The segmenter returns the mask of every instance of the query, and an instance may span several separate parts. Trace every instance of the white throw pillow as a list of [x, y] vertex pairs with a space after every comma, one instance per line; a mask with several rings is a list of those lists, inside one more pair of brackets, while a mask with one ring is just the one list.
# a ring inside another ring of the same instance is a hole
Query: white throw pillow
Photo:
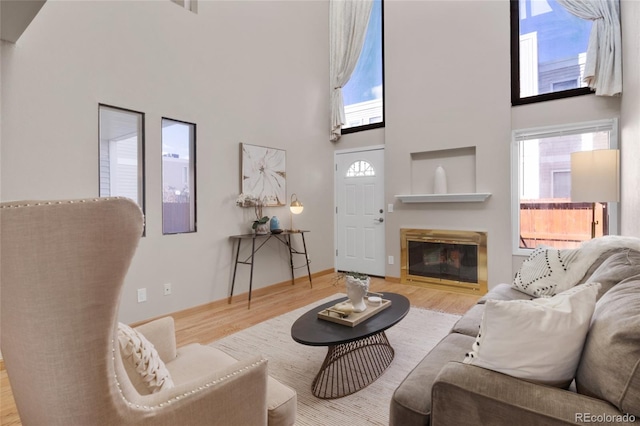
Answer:
[[517, 273], [512, 285], [515, 289], [535, 297], [547, 296], [551, 296], [573, 286], [566, 278], [570, 263], [574, 260], [578, 254], [578, 249], [565, 249], [561, 250], [539, 245], [523, 263], [521, 267]]
[[[164, 389], [175, 387], [169, 372], [152, 343], [147, 340], [141, 333], [122, 323], [119, 323], [118, 332], [118, 338], [123, 361], [129, 364], [137, 374], [150, 393], [154, 393]], [[127, 370], [132, 371], [129, 367]]]
[[463, 362], [527, 380], [555, 386], [565, 387], [569, 385], [575, 374], [594, 310], [599, 283], [588, 283], [576, 286], [553, 297], [530, 300], [487, 300], [479, 333], [470, 353], [468, 353]]

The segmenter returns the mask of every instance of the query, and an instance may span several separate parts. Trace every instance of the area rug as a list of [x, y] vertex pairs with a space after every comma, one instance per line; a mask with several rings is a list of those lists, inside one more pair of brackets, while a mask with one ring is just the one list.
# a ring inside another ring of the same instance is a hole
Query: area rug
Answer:
[[261, 353], [268, 361], [269, 374], [297, 391], [298, 409], [296, 425], [303, 426], [336, 425], [388, 425], [390, 400], [395, 389], [406, 376], [439, 341], [447, 334], [453, 325], [460, 317], [456, 315], [412, 307], [407, 315], [402, 321], [386, 331], [387, 336], [395, 351], [395, 357], [388, 369], [373, 383], [356, 393], [342, 398], [330, 400], [318, 399], [311, 394], [311, 384], [327, 352], [327, 348], [304, 346], [292, 340], [290, 330], [294, 321], [304, 313], [316, 306], [345, 295], [338, 294], [266, 321], [210, 344], [239, 359]]

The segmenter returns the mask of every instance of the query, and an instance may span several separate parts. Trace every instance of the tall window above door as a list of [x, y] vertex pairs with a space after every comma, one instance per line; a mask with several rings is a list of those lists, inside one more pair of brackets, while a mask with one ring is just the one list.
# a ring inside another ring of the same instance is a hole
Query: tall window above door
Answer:
[[171, 234], [196, 232], [195, 161], [195, 148], [196, 128], [195, 124], [164, 118], [162, 118], [162, 174], [163, 196], [163, 234]]
[[583, 80], [587, 50], [591, 31], [592, 21], [579, 18], [571, 14], [562, 6], [554, 0], [511, 0], [511, 55], [512, 105], [518, 105], [592, 93]]
[[363, 46], [358, 62], [349, 80], [343, 87], [343, 91], [345, 118], [345, 123], [342, 129], [342, 134], [346, 134], [380, 127], [384, 127], [384, 92], [383, 87], [384, 83], [383, 56], [383, 0], [374, 0]]
[[105, 105], [99, 105], [99, 191], [100, 197], [122, 196], [135, 200], [144, 212], [144, 113]]

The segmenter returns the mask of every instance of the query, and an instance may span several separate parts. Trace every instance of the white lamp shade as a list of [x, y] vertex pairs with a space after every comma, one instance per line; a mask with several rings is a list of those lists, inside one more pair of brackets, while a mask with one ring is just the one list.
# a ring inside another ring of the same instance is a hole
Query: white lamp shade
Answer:
[[608, 202], [619, 201], [620, 186], [619, 167], [619, 150], [611, 149], [601, 150], [583, 151], [571, 153], [571, 201], [576, 202]]
[[299, 214], [303, 211], [304, 207], [302, 203], [298, 201], [296, 194], [294, 194], [296, 193], [292, 194], [291, 199], [290, 210], [292, 214]]

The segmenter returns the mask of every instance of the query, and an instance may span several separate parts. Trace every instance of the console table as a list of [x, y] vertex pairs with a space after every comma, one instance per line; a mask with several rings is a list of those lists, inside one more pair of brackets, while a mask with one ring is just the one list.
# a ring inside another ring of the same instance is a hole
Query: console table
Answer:
[[[249, 234], [235, 235], [228, 237], [235, 243], [237, 239], [237, 248], [235, 254], [235, 262], [234, 266], [231, 290], [228, 303], [231, 303], [233, 295], [238, 264], [250, 265], [249, 291], [248, 298], [248, 308], [250, 308], [252, 291], [252, 285], [254, 266], [254, 260], [256, 252], [261, 248], [273, 237], [288, 247], [291, 272], [291, 280], [293, 285], [295, 282], [293, 259], [294, 255], [303, 255], [305, 260], [309, 280], [312, 287], [312, 282], [307, 251], [304, 234], [310, 231], [302, 230], [297, 231], [282, 231], [281, 233], [255, 234], [256, 233]], [[240, 249], [243, 240], [251, 240], [251, 253], [247, 259], [243, 260], [239, 260]], [[303, 251], [296, 250], [292, 245], [291, 236], [299, 235], [302, 241]], [[259, 245], [255, 243], [259, 240]]]

